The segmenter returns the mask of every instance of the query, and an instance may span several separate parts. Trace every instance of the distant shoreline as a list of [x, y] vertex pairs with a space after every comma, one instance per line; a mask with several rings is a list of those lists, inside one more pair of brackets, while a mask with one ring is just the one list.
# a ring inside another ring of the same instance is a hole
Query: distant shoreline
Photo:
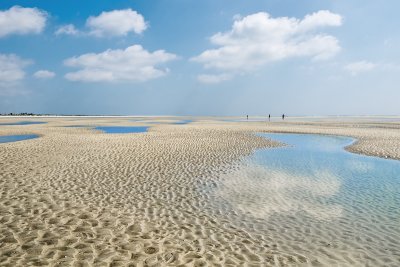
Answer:
[[[24, 118], [39, 117], [85, 117], [91, 118], [104, 117], [197, 117], [202, 118], [200, 117], [224, 118], [246, 118], [246, 115], [82, 115], [76, 114], [72, 115], [60, 114], [61, 115], [55, 114], [14, 114], [0, 114], [0, 117]], [[284, 119], [299, 118], [334, 118], [400, 118], [400, 114], [398, 115], [289, 115], [285, 114], [286, 118]], [[249, 115], [249, 120], [253, 118], [267, 118], [267, 115]], [[282, 116], [279, 114], [271, 115], [271, 118], [279, 118]]]

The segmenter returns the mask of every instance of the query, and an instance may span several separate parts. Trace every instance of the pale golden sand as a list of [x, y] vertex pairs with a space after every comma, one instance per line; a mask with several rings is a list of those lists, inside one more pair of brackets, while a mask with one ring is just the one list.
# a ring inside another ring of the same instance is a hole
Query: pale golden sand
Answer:
[[[106, 134], [86, 128], [67, 128], [63, 125], [146, 125], [145, 122], [134, 122], [124, 118], [38, 118], [49, 124], [17, 126], [0, 126], [0, 135], [21, 134], [39, 134], [40, 138], [0, 145], [0, 266], [72, 266], [255, 266], [316, 265], [324, 263], [321, 251], [307, 254], [308, 249], [298, 249], [303, 253], [298, 253], [277, 239], [277, 232], [271, 229], [271, 236], [263, 235], [256, 230], [263, 227], [253, 221], [241, 220], [241, 213], [225, 207], [214, 206], [209, 191], [216, 187], [220, 179], [230, 173], [240, 171], [242, 158], [257, 149], [279, 145], [253, 134], [261, 131], [320, 133], [353, 136], [360, 140], [348, 150], [360, 153], [400, 159], [400, 142], [399, 123], [345, 122], [292, 122], [278, 123], [250, 122], [246, 123], [224, 122], [209, 119], [187, 125], [173, 125], [163, 124], [151, 125], [149, 133], [129, 134]], [[350, 254], [347, 263], [359, 264], [363, 260]], [[1, 122], [12, 121], [17, 119], [1, 119]], [[311, 229], [312, 233], [318, 234], [318, 229]], [[280, 224], [277, 229], [283, 231]]]

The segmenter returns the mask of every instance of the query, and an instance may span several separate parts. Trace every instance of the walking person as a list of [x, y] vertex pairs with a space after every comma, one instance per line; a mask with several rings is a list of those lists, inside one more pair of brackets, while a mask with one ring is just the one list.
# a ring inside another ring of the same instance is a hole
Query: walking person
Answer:
[[285, 118], [285, 114], [282, 114], [282, 120], [286, 119]]
[[268, 116], [268, 120], [270, 121], [271, 117], [270, 113]]

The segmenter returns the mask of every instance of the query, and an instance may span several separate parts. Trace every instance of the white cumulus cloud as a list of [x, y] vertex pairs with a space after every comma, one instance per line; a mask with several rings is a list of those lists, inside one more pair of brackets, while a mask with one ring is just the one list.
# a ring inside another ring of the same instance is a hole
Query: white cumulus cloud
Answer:
[[361, 73], [370, 71], [377, 67], [377, 65], [373, 63], [366, 61], [359, 61], [357, 62], [353, 62], [348, 64], [344, 66], [344, 69], [349, 72], [350, 72], [351, 75], [355, 76]]
[[325, 27], [340, 26], [342, 23], [342, 16], [325, 10], [307, 15], [302, 19], [283, 17], [272, 18], [268, 13], [263, 12], [257, 13], [243, 17], [237, 17], [230, 31], [216, 33], [210, 39], [211, 43], [217, 46], [218, 48], [208, 49], [190, 60], [201, 63], [207, 68], [232, 72], [253, 70], [267, 63], [295, 57], [309, 57], [315, 60], [319, 60], [331, 58], [341, 50], [337, 39], [333, 36], [320, 32], [320, 29]]
[[158, 50], [153, 52], [149, 52], [139, 45], [133, 45], [123, 50], [119, 49], [113, 50], [110, 49], [98, 54], [92, 53], [84, 54], [80, 56], [67, 59], [63, 62], [67, 66], [79, 68], [81, 69], [77, 71], [68, 73], [64, 76], [69, 80], [74, 81], [97, 82], [105, 81], [106, 82], [129, 81], [145, 81], [163, 76], [168, 72], [168, 69], [157, 68], [157, 65], [163, 64], [176, 58], [176, 55], [168, 53], [163, 50]]
[[147, 28], [147, 24], [144, 19], [142, 15], [131, 9], [126, 9], [122, 10], [115, 10], [107, 12], [103, 12], [98, 16], [92, 16], [88, 18], [86, 22], [86, 26], [90, 28], [90, 34], [100, 37], [107, 36], [124, 36], [131, 32], [139, 34], [143, 32]]
[[22, 59], [16, 55], [12, 54], [0, 54], [0, 83], [4, 83], [20, 81], [20, 80], [24, 79], [25, 75], [25, 73], [24, 69], [27, 65], [31, 64], [31, 61]]
[[25, 93], [25, 90], [20, 86], [22, 86], [21, 82], [25, 79], [25, 73], [24, 68], [32, 63], [30, 60], [22, 59], [18, 56], [13, 54], [0, 54], [0, 96], [6, 95], [7, 96], [12, 95], [16, 95]]
[[225, 81], [230, 80], [232, 77], [232, 75], [223, 73], [224, 74], [202, 74], [197, 76], [197, 80], [203, 83], [212, 84], [216, 84]]
[[55, 32], [56, 35], [78, 35], [80, 33], [79, 30], [77, 30], [73, 24], [68, 24], [66, 25], [60, 26]]
[[55, 77], [56, 74], [53, 72], [46, 70], [40, 70], [36, 72], [32, 75], [36, 78], [41, 79], [49, 79]]
[[26, 8], [18, 6], [14, 6], [7, 10], [0, 11], [0, 37], [2, 37], [13, 34], [37, 34], [42, 32], [45, 27], [47, 18], [47, 13], [37, 8]]

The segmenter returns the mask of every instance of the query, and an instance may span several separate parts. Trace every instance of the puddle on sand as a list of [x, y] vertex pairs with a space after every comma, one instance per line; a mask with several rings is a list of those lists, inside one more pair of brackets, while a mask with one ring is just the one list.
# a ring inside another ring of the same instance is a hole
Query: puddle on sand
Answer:
[[20, 141], [36, 138], [40, 137], [37, 135], [10, 135], [8, 136], [0, 136], [0, 143], [6, 143]]
[[[376, 266], [384, 264], [394, 267], [399, 261], [400, 241], [400, 162], [353, 154], [345, 151], [344, 147], [352, 143], [353, 139], [344, 137], [294, 134], [261, 134], [259, 135], [290, 145], [286, 147], [259, 150], [245, 160], [243, 166], [232, 172], [221, 176], [217, 187], [212, 192], [215, 208], [223, 207], [239, 214], [235, 222], [245, 228], [249, 225], [250, 231], [270, 237], [273, 241], [283, 245], [281, 249], [283, 253], [299, 253], [327, 265], [354, 266]], [[256, 223], [258, 228], [253, 228]]]
[[48, 122], [36, 121], [20, 121], [18, 122], [12, 122], [0, 123], [0, 126], [5, 126], [20, 125], [24, 125], [41, 124], [45, 124]]

